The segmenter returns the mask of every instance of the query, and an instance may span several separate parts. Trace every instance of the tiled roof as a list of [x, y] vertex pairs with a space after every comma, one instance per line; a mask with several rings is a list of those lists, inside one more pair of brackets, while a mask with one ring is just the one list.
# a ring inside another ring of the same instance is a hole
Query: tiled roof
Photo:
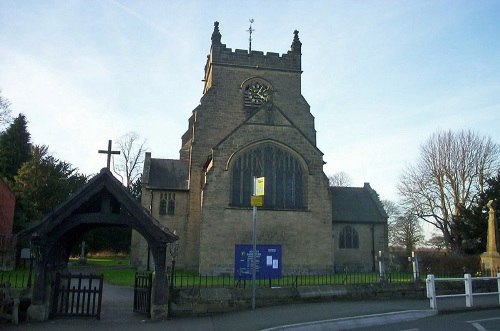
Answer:
[[372, 189], [368, 183], [365, 183], [364, 187], [331, 187], [332, 205], [332, 222], [387, 222], [387, 214], [386, 214], [376, 192]]
[[146, 183], [146, 188], [162, 189], [185, 190], [189, 189], [188, 182], [188, 169], [189, 163], [185, 161], [166, 159], [155, 159], [151, 158], [149, 173], [149, 177]]

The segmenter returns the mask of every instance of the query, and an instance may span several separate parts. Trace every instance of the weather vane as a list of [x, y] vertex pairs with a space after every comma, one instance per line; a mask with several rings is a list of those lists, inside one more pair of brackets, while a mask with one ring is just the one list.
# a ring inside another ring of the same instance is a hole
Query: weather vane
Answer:
[[252, 44], [252, 32], [255, 31], [252, 27], [252, 23], [254, 22], [254, 19], [249, 19], [250, 25], [249, 29], [246, 31], [249, 32], [249, 53], [251, 52]]

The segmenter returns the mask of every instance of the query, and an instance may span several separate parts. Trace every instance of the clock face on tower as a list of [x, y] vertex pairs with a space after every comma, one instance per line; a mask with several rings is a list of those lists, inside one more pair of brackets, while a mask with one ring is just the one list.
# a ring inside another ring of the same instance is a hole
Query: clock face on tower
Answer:
[[248, 100], [254, 105], [258, 106], [261, 105], [270, 99], [271, 95], [271, 91], [270, 87], [264, 84], [257, 82], [253, 84], [248, 86], [246, 91]]

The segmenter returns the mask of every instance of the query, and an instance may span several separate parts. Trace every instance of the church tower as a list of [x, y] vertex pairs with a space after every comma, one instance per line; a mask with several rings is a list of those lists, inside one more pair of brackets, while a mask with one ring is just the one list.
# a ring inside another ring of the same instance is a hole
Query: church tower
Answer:
[[[234, 273], [235, 245], [252, 243], [252, 210], [250, 203], [253, 187], [253, 177], [265, 177], [265, 193], [262, 206], [257, 209], [257, 245], [280, 245], [282, 254], [281, 269], [284, 273], [308, 271], [333, 271], [334, 257], [332, 222], [332, 206], [328, 180], [323, 171], [323, 155], [316, 145], [316, 133], [310, 107], [301, 93], [301, 44], [298, 31], [294, 31], [290, 50], [283, 54], [250, 50], [232, 50], [223, 44], [218, 22], [215, 22], [211, 40], [211, 46], [205, 67], [203, 95], [198, 106], [193, 110], [188, 122], [188, 130], [183, 134], [179, 160], [154, 159], [147, 153], [144, 167], [142, 203], [163, 224], [180, 237], [180, 247], [176, 262], [179, 268], [197, 270], [202, 274]], [[147, 249], [135, 235], [132, 244], [132, 251], [141, 251], [142, 257], [132, 252], [131, 262], [140, 267]]]
[[317, 147], [314, 120], [307, 103], [301, 93], [301, 43], [296, 30], [289, 52], [284, 54], [239, 50], [233, 51], [221, 42], [219, 24], [215, 21], [210, 52], [205, 66], [204, 87], [200, 104], [193, 112], [189, 122], [189, 128], [183, 136], [180, 159], [189, 162], [189, 211], [184, 237], [188, 247], [184, 246], [186, 266], [196, 264], [200, 272], [217, 273], [233, 271], [235, 245], [252, 243], [252, 214], [250, 204], [253, 186], [252, 176], [266, 177], [264, 202], [258, 213], [257, 244], [274, 244], [282, 246], [282, 267], [284, 271], [301, 270], [331, 270], [333, 266], [331, 207], [327, 179], [323, 172], [323, 155]]

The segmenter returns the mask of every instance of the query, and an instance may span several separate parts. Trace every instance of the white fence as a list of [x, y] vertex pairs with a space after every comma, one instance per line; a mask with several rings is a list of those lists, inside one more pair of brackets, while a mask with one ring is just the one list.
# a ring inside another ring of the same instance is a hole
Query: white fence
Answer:
[[[499, 305], [500, 303], [500, 273], [497, 273], [496, 277], [473, 277], [469, 274], [464, 274], [464, 278], [434, 278], [434, 275], [431, 274], [427, 275], [426, 284], [427, 296], [430, 300], [430, 309], [437, 309], [437, 298], [465, 297], [466, 307], [473, 307], [474, 303], [474, 296], [494, 295], [498, 295]], [[440, 295], [436, 295], [435, 284], [437, 281], [442, 282], [464, 282], [464, 293], [454, 294]], [[497, 292], [473, 293], [472, 281], [479, 281], [492, 280], [496, 278], [498, 286]]]

